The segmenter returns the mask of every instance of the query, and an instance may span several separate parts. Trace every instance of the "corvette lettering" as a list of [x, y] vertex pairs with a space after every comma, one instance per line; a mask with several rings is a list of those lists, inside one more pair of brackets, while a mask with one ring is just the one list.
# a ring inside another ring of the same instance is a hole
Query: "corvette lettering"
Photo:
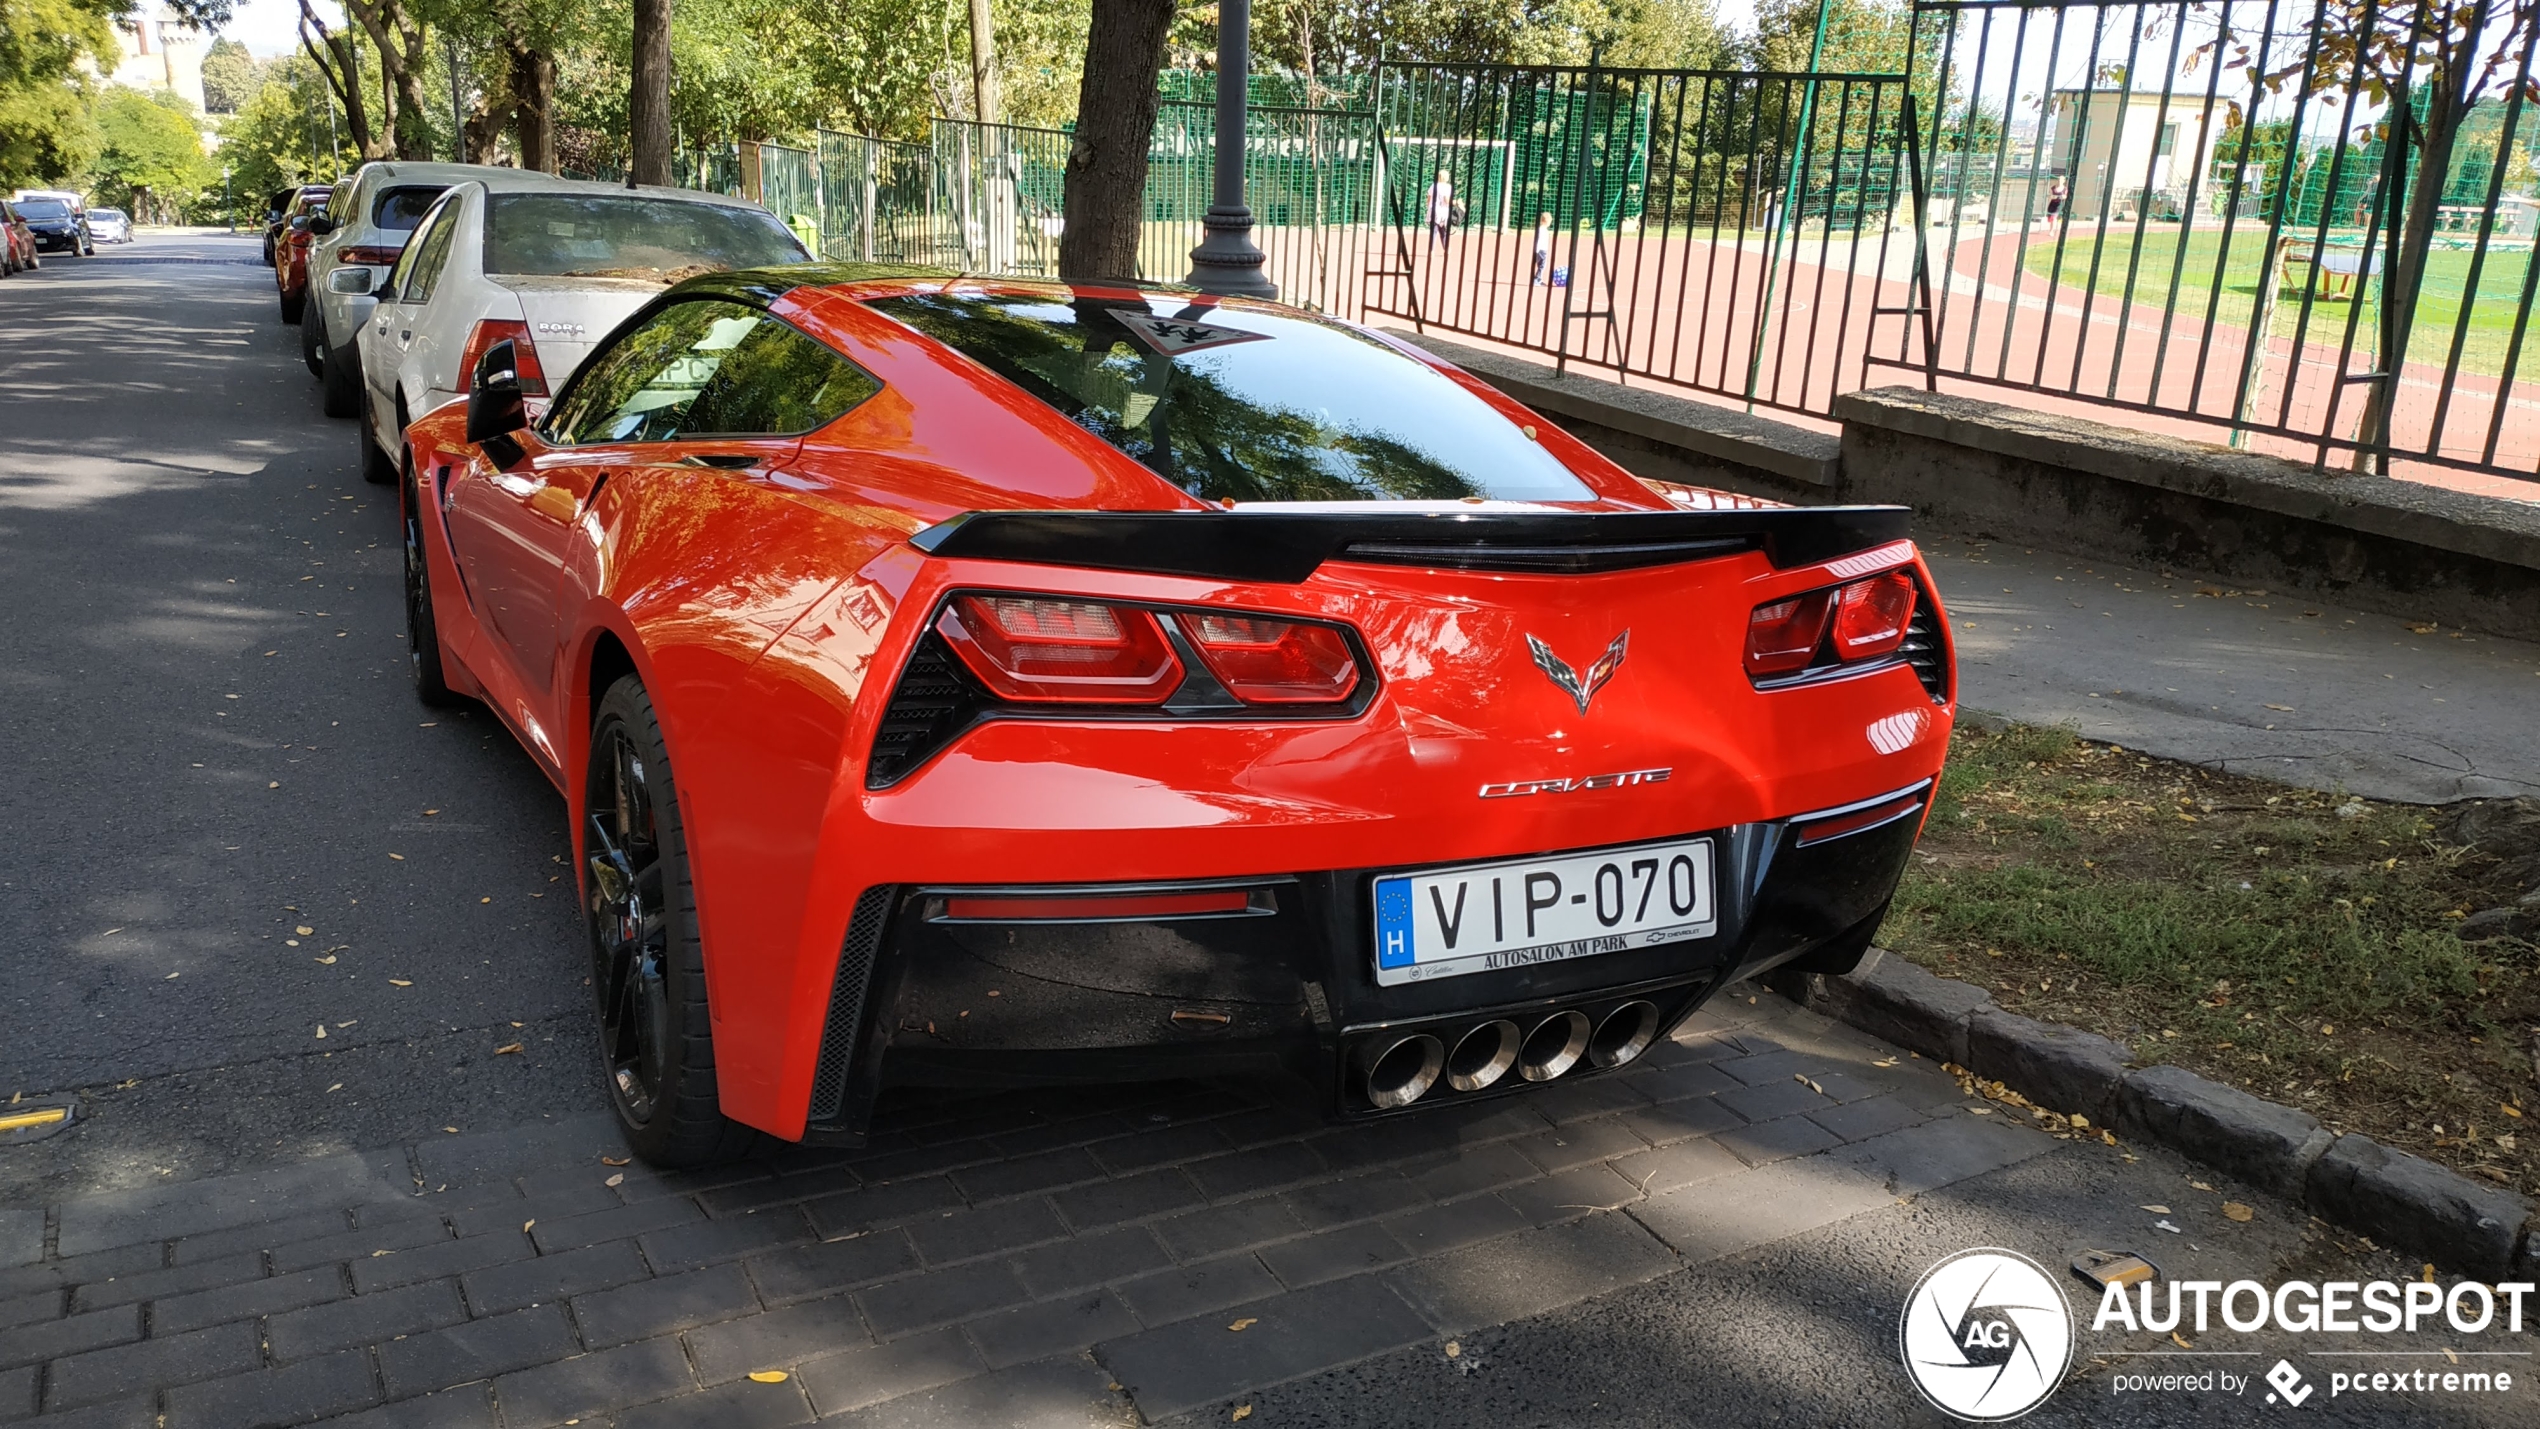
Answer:
[[1552, 793], [1569, 793], [1611, 788], [1624, 788], [1665, 782], [1672, 774], [1671, 766], [1565, 779], [1546, 779], [1485, 784], [1480, 788], [1479, 797], [1487, 799], [1515, 797]]

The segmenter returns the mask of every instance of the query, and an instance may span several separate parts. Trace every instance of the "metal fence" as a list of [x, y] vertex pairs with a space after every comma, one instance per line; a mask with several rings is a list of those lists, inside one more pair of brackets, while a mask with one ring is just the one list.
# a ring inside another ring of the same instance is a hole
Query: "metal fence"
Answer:
[[1389, 64], [1379, 94], [1391, 268], [1369, 279], [1368, 311], [1555, 355], [1557, 366], [1578, 362], [1787, 410], [1824, 414], [1836, 392], [1859, 385], [1873, 320], [1897, 308], [1914, 253], [1910, 233], [1890, 241], [1906, 195], [1903, 75]]
[[1917, 0], [1911, 69], [1936, 120], [1921, 133], [1929, 202], [1923, 239], [1934, 286], [1927, 347], [1917, 331], [1885, 334], [1873, 361], [1943, 378], [2209, 424], [2238, 443], [2373, 470], [2408, 461], [2528, 478], [2540, 461], [2540, 422], [2520, 376], [2535, 285], [2531, 90], [2536, 10], [2413, 0], [2206, 0], [2119, 4]]

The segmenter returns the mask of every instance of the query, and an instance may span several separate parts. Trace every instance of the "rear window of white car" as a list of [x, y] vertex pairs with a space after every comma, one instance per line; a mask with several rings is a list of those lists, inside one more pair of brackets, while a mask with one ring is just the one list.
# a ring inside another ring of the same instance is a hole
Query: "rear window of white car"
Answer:
[[411, 232], [444, 190], [436, 187], [394, 187], [383, 193], [373, 207], [373, 223], [380, 229], [392, 232]]
[[487, 273], [530, 276], [625, 277], [665, 281], [699, 272], [798, 263], [808, 257], [795, 237], [771, 215], [759, 210], [725, 205], [630, 196], [514, 192], [489, 197], [482, 264]]

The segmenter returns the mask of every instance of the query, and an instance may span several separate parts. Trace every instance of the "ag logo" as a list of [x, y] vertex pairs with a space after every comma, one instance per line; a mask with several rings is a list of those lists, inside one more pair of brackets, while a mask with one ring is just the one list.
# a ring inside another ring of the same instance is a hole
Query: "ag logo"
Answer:
[[2032, 1260], [2009, 1250], [1980, 1248], [1949, 1257], [1927, 1271], [1906, 1301], [1899, 1328], [1902, 1363], [1919, 1390], [1935, 1407], [1959, 1419], [1986, 1422], [2014, 1419], [2037, 1407], [2050, 1395], [2070, 1367], [2074, 1336], [2070, 1310], [2056, 1281]]

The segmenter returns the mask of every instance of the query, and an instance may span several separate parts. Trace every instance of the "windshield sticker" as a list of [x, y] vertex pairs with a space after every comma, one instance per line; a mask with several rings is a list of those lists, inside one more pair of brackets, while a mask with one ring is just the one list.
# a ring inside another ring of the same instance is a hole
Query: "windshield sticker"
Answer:
[[1210, 348], [1266, 339], [1268, 335], [1172, 318], [1157, 317], [1137, 309], [1110, 309], [1110, 314], [1133, 334], [1160, 354], [1169, 358]]

